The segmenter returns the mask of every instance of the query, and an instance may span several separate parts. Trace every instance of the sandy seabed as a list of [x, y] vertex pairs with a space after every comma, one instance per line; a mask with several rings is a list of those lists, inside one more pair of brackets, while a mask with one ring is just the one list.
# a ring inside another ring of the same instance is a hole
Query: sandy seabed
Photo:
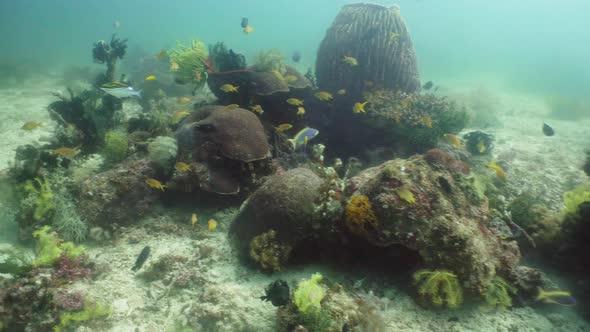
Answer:
[[[273, 331], [275, 327], [275, 308], [268, 302], [260, 301], [265, 286], [280, 277], [292, 284], [319, 271], [328, 279], [346, 284], [372, 276], [352, 275], [319, 266], [308, 266], [269, 276], [244, 267], [237, 261], [228, 241], [227, 229], [235, 208], [210, 214], [219, 221], [219, 228], [211, 233], [189, 227], [190, 213], [202, 211], [161, 211], [141, 221], [136, 227], [123, 230], [120, 236], [107, 244], [88, 247], [90, 257], [106, 269], [95, 281], [72, 284], [72, 289], [81, 289], [100, 302], [110, 304], [114, 310], [103, 327], [80, 327], [77, 331], [174, 331], [174, 324], [184, 325], [197, 317], [210, 325], [202, 327], [201, 331]], [[548, 207], [554, 210], [560, 210], [563, 192], [589, 181], [580, 169], [583, 162], [584, 149], [590, 148], [590, 118], [583, 121], [550, 121], [557, 134], [551, 138], [541, 134], [542, 118], [548, 112], [543, 102], [531, 97], [518, 95], [498, 94], [502, 97], [499, 115], [503, 127], [489, 130], [495, 137], [495, 157], [509, 165], [506, 169], [513, 193], [528, 191], [540, 195]], [[371, 283], [356, 290], [375, 301], [387, 326], [386, 331], [480, 331], [491, 332], [590, 331], [590, 326], [571, 309], [559, 307], [517, 308], [500, 312], [484, 312], [479, 307], [470, 305], [456, 311], [434, 311], [421, 308], [401, 289], [392, 288], [380, 291], [383, 296], [371, 296]], [[25, 86], [0, 90], [0, 169], [8, 168], [14, 157], [16, 147], [23, 144], [42, 144], [43, 136], [50, 136], [54, 126], [48, 116], [47, 105], [56, 99], [51, 93], [59, 88], [56, 78], [30, 80]], [[168, 254], [190, 257], [190, 282], [187, 287], [170, 290], [162, 281], [146, 282], [130, 271], [137, 256], [145, 245], [150, 245], [152, 254], [145, 266]], [[43, 127], [30, 132], [20, 129], [25, 121], [38, 121], [44, 123]]]

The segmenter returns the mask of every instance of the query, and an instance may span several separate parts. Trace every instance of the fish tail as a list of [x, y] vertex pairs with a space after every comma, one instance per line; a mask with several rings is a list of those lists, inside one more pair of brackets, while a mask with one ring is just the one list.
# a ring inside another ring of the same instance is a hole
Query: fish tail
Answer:
[[142, 90], [138, 90], [136, 96], [140, 99], [142, 99]]

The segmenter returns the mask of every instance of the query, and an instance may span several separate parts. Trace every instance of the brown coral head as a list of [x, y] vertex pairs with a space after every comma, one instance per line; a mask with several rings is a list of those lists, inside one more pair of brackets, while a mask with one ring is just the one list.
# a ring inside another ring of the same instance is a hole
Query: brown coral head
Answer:
[[426, 152], [424, 156], [425, 159], [430, 165], [435, 166], [446, 166], [450, 164], [450, 163], [454, 161], [454, 159], [452, 155], [446, 152], [444, 152], [438, 149], [431, 149]]
[[454, 172], [461, 173], [465, 175], [469, 175], [470, 171], [470, 166], [466, 163], [459, 161], [452, 161], [447, 167], [449, 170]]

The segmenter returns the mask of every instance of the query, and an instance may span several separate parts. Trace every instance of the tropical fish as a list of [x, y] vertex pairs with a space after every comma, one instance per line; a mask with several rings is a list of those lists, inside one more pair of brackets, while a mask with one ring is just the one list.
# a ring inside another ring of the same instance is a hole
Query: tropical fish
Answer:
[[287, 83], [292, 83], [298, 80], [297, 76], [293, 75], [286, 75], [288, 76], [284, 76], [284, 81]]
[[456, 135], [447, 133], [448, 134], [444, 134], [443, 136], [447, 143], [448, 143], [456, 147], [462, 147], [463, 145], [463, 143]]
[[241, 22], [241, 28], [246, 28], [248, 25], [248, 18], [246, 17], [242, 17]]
[[397, 187], [395, 191], [400, 198], [411, 204], [415, 203], [416, 201], [412, 192], [406, 188], [404, 187]]
[[173, 72], [175, 72], [179, 70], [180, 66], [175, 62], [171, 62], [170, 65], [169, 70]]
[[220, 90], [227, 93], [232, 92], [238, 92], [239, 86], [234, 86], [231, 84], [223, 84], [222, 86], [221, 84]]
[[114, 81], [112, 82], [108, 82], [101, 85], [101, 88], [124, 88], [129, 87], [129, 85], [123, 82], [118, 81]]
[[145, 183], [150, 187], [156, 189], [160, 189], [158, 190], [164, 191], [164, 190], [166, 186], [163, 184], [158, 180], [151, 178], [149, 178], [145, 180]]
[[301, 59], [301, 55], [299, 51], [295, 51], [292, 56], [292, 60], [296, 63], [298, 63]]
[[243, 32], [248, 35], [249, 34], [251, 34], [254, 30], [255, 29], [251, 26], [249, 25], [243, 28]]
[[302, 100], [295, 98], [289, 98], [288, 100], [287, 98], [287, 103], [291, 104], [289, 105], [300, 106], [304, 104], [303, 100]]
[[68, 159], [72, 159], [73, 158], [80, 153], [80, 150], [79, 150], [72, 148], [64, 147], [60, 147], [62, 148], [55, 149], [51, 152], [55, 155], [57, 155]]
[[250, 109], [254, 112], [258, 114], [263, 114], [264, 112], [264, 111], [261, 106], [262, 105], [256, 104], [258, 105], [251, 106]]
[[202, 79], [202, 75], [200, 71], [199, 70], [195, 70], [194, 80], [195, 79], [197, 81], [201, 81]]
[[297, 112], [296, 114], [298, 115], [302, 115], [301, 116], [305, 114], [305, 110], [304, 107], [298, 107]]
[[43, 124], [40, 122], [33, 121], [29, 121], [25, 123], [24, 123], [21, 129], [29, 131], [33, 130], [42, 126]]
[[543, 302], [547, 303], [558, 304], [564, 306], [573, 306], [577, 303], [575, 299], [570, 292], [558, 290], [547, 291], [540, 289], [538, 295], [536, 299]]
[[274, 128], [279, 132], [283, 132], [288, 130], [292, 128], [292, 125], [290, 124], [282, 124]]
[[400, 34], [395, 32], [391, 32], [390, 35], [391, 40], [395, 42], [396, 42], [398, 38], [400, 35]]
[[177, 98], [177, 103], [182, 105], [190, 103], [192, 101], [191, 98], [187, 97], [181, 97]]
[[157, 79], [155, 75], [150, 75], [146, 77], [145, 80], [148, 81], [155, 81]]
[[497, 163], [495, 160], [492, 160], [486, 167], [490, 169], [496, 173], [497, 177], [501, 179], [502, 181], [506, 181], [507, 177], [507, 176], [503, 168], [499, 165]]
[[318, 100], [323, 101], [330, 101], [333, 99], [333, 95], [332, 94], [328, 92], [321, 91], [314, 94], [314, 95]]
[[555, 133], [552, 127], [551, 127], [545, 123], [543, 123], [543, 125], [542, 130], [545, 136], [553, 136]]
[[479, 141], [476, 146], [477, 150], [480, 154], [482, 154], [486, 151], [486, 147], [483, 141]]
[[187, 164], [183, 162], [177, 162], [175, 165], [175, 169], [179, 171], [186, 171], [191, 172], [192, 170], [189, 164]]
[[132, 266], [132, 271], [136, 271], [140, 269], [148, 258], [150, 254], [150, 250], [151, 251], [149, 246], [145, 246], [142, 250], [137, 258], [133, 267]]
[[351, 56], [344, 56], [342, 60], [345, 63], [353, 67], [358, 65], [358, 63], [357, 59]]
[[312, 139], [320, 133], [317, 129], [306, 127], [299, 131], [293, 138], [289, 140], [295, 150], [299, 149], [301, 147], [306, 145], [308, 141]]
[[361, 102], [356, 102], [353, 106], [353, 112], [358, 114], [359, 113], [366, 113], [366, 110], [364, 108], [367, 103], [368, 102], [359, 103]]
[[159, 61], [163, 61], [168, 59], [169, 57], [169, 55], [167, 51], [168, 50], [162, 49], [160, 52], [155, 55], [155, 58]]
[[222, 109], [226, 111], [227, 111], [239, 108], [239, 105], [237, 104], [230, 104], [226, 106]]
[[197, 215], [193, 213], [191, 217], [191, 223], [193, 227], [194, 227], [196, 223], [198, 220]]
[[338, 96], [339, 95], [343, 95], [346, 94], [347, 90], [346, 92], [346, 89], [341, 89], [337, 91]]
[[208, 222], [208, 231], [210, 232], [216, 229], [217, 227], [217, 221], [214, 219], [210, 219]]
[[190, 113], [188, 110], [184, 109], [179, 111], [178, 111], [173, 114], [171, 119], [173, 124], [175, 124], [179, 122], [185, 117], [189, 115]]
[[133, 87], [129, 86], [121, 87], [108, 88], [103, 85], [100, 89], [106, 93], [113, 96], [117, 98], [124, 98], [134, 96], [141, 98], [141, 91], [136, 91]]
[[429, 81], [425, 83], [423, 87], [424, 90], [428, 90], [432, 88], [433, 86], [434, 85], [432, 81]]
[[429, 116], [424, 116], [420, 118], [420, 123], [425, 126], [429, 128], [432, 128], [432, 118]]

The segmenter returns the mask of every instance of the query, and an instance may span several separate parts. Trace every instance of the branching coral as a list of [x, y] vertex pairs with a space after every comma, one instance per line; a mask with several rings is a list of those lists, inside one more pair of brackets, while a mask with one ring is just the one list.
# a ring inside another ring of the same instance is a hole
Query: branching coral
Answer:
[[94, 303], [87, 301], [84, 305], [84, 310], [77, 312], [67, 312], [60, 315], [60, 323], [53, 328], [55, 332], [67, 331], [73, 327], [89, 321], [110, 315], [111, 309], [108, 307], [99, 303]]
[[372, 208], [372, 206], [367, 196], [356, 195], [351, 197], [345, 208], [345, 221], [347, 226], [353, 234], [360, 236], [366, 236], [370, 230], [375, 228], [377, 226], [378, 220]]
[[208, 56], [205, 44], [199, 40], [193, 39], [187, 47], [178, 42], [178, 48], [170, 51], [170, 62], [178, 65], [178, 69], [174, 73], [176, 82], [180, 84], [186, 84], [191, 83], [197, 88], [202, 87], [206, 81], [206, 68], [205, 64]]
[[262, 51], [257, 54], [253, 68], [255, 71], [268, 72], [276, 71], [282, 74], [286, 73], [286, 67], [284, 63], [284, 58], [280, 51], [276, 49], [271, 49], [266, 51]]
[[517, 289], [511, 285], [502, 278], [496, 275], [488, 287], [488, 288], [484, 294], [484, 299], [486, 303], [486, 309], [497, 309], [504, 310], [512, 305], [512, 300], [511, 295], [515, 295], [517, 293]]
[[279, 243], [276, 238], [276, 233], [273, 229], [254, 237], [251, 241], [249, 254], [252, 259], [256, 262], [265, 270], [274, 272], [278, 272], [286, 263], [291, 251], [290, 247]]
[[418, 292], [420, 296], [431, 301], [434, 305], [439, 306], [445, 305], [450, 308], [456, 308], [463, 302], [463, 292], [456, 275], [449, 271], [445, 270], [419, 270], [413, 274], [414, 281], [418, 288]]
[[47, 179], [36, 178], [33, 180], [27, 180], [23, 187], [24, 192], [34, 201], [33, 209], [34, 207], [33, 216], [34, 220], [38, 221], [42, 219], [47, 217], [54, 210], [55, 206], [54, 199], [54, 195], [52, 190]]

